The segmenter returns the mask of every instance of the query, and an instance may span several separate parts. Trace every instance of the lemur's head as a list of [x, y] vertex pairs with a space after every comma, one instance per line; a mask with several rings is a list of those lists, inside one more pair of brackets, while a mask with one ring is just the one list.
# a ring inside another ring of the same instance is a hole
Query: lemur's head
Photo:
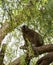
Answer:
[[28, 30], [28, 26], [25, 25], [24, 24], [21, 28], [23, 32], [27, 32]]

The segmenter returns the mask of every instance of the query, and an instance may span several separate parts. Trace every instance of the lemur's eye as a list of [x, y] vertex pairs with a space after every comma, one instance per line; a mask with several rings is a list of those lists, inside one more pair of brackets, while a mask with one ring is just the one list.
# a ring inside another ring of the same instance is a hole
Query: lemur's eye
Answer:
[[22, 28], [25, 29], [28, 27], [25, 25], [23, 25]]
[[23, 27], [24, 28], [26, 28], [25, 24]]

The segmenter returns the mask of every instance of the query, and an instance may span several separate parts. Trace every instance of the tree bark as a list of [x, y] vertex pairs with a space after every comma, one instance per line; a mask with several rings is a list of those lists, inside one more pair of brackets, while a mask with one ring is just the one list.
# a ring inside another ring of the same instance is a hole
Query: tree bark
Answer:
[[41, 58], [37, 61], [37, 65], [49, 65], [53, 60], [53, 52], [51, 52]]
[[[17, 25], [13, 26], [12, 26], [10, 22], [6, 22], [4, 23], [3, 23], [2, 27], [0, 29], [0, 46], [1, 44], [1, 43], [4, 38], [7, 34], [8, 33], [12, 31], [12, 29], [13, 31], [16, 26]], [[15, 23], [15, 22], [14, 21], [14, 23]]]
[[33, 47], [35, 46], [32, 47], [34, 51], [35, 55], [37, 55], [36, 51], [36, 49], [39, 55], [44, 53], [51, 52], [53, 51], [53, 44], [47, 44], [49, 45], [45, 45], [38, 47]]

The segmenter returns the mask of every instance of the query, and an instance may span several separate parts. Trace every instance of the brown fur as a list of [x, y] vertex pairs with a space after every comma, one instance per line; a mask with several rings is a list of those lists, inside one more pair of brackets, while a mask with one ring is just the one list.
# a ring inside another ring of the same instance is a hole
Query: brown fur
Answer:
[[42, 36], [38, 33], [31, 29], [30, 29], [25, 25], [21, 27], [23, 28], [22, 29], [23, 37], [25, 41], [26, 42], [27, 42], [26, 37], [31, 43], [31, 44], [35, 46], [36, 47], [42, 46], [44, 44]]

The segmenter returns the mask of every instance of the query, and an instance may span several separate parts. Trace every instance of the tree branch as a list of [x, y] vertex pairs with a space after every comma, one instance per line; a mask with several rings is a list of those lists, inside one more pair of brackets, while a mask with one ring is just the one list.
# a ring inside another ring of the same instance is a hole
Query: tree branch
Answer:
[[[11, 24], [10, 22], [6, 22], [4, 23], [3, 24], [1, 29], [0, 27], [0, 46], [1, 44], [1, 43], [4, 38], [7, 34], [8, 33], [12, 31], [13, 29], [14, 31], [14, 27], [15, 28], [17, 24], [15, 24], [17, 22], [14, 22]], [[14, 23], [14, 25], [12, 24]]]
[[49, 53], [43, 57], [41, 58], [37, 61], [37, 65], [49, 65], [53, 60], [53, 52], [51, 52]]
[[42, 54], [48, 52], [52, 52], [53, 50], [53, 44], [47, 44], [49, 45], [45, 45], [38, 47], [33, 47], [35, 46], [32, 47], [34, 51], [35, 55], [37, 55], [36, 52], [37, 49], [38, 54]]

